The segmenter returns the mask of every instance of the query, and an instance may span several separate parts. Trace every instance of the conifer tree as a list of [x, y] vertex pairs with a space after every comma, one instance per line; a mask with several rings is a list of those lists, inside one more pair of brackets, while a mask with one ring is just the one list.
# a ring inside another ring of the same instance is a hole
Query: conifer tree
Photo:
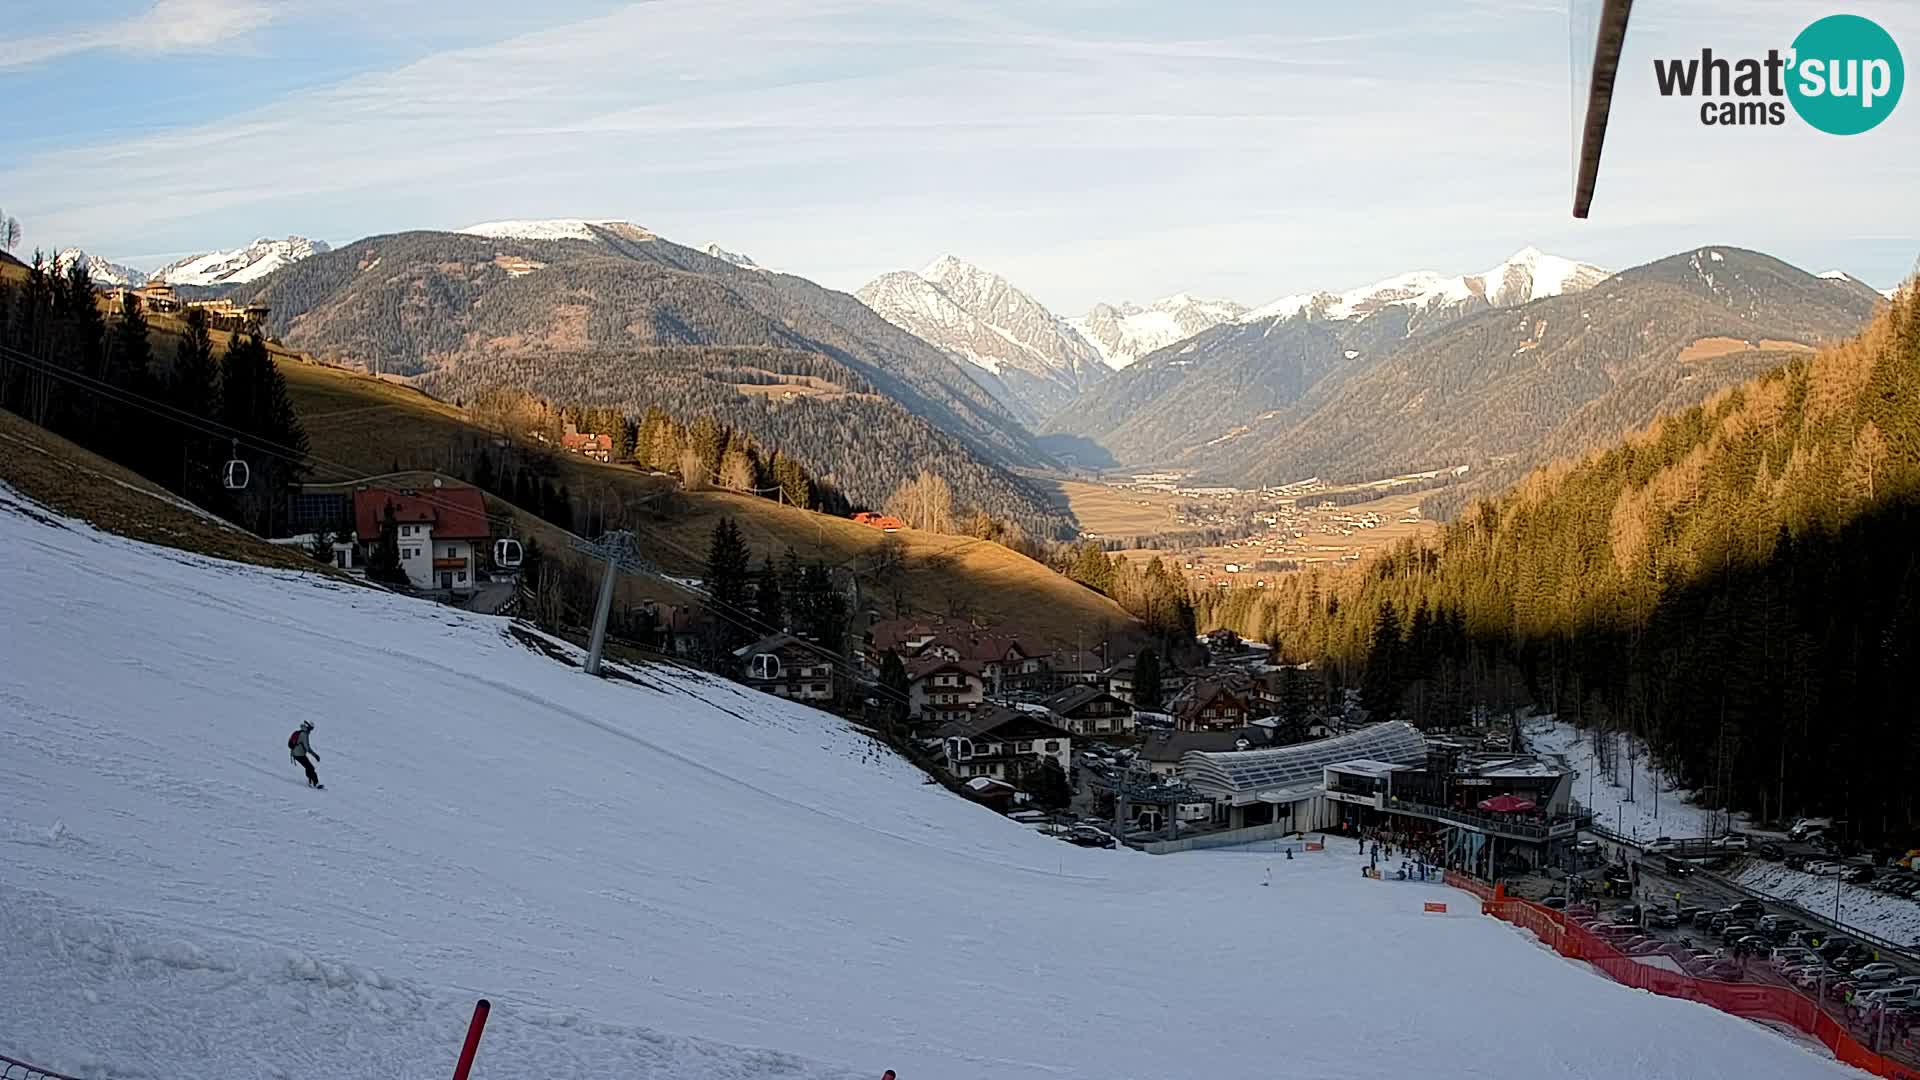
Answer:
[[1135, 708], [1146, 711], [1158, 711], [1161, 705], [1162, 692], [1159, 659], [1154, 649], [1141, 650], [1135, 661], [1133, 696]]

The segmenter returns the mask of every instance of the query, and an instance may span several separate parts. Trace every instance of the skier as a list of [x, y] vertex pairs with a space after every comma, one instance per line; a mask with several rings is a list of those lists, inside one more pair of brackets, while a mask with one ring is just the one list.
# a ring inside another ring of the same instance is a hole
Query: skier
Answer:
[[288, 745], [291, 758], [305, 770], [309, 788], [322, 788], [311, 760], [318, 760], [318, 754], [310, 746], [310, 733], [315, 726], [311, 721], [303, 721], [298, 729], [289, 736]]

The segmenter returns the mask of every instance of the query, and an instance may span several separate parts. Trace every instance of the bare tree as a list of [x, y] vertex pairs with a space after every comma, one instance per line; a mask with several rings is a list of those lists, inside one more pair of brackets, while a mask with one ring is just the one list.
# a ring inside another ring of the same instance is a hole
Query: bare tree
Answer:
[[10, 251], [16, 248], [22, 237], [22, 230], [19, 221], [0, 210], [0, 248]]
[[929, 531], [953, 533], [955, 524], [951, 488], [944, 478], [923, 470], [912, 480], [902, 482], [888, 502], [886, 509], [913, 528]]
[[684, 489], [690, 491], [704, 491], [708, 485], [708, 478], [705, 460], [697, 450], [689, 448], [681, 452], [679, 460], [679, 469]]

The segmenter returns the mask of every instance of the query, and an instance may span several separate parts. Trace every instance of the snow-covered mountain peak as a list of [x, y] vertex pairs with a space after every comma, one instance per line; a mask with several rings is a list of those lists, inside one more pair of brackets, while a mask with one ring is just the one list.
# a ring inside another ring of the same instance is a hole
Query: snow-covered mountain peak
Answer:
[[1145, 306], [1126, 301], [1115, 304], [1101, 303], [1093, 305], [1086, 314], [1069, 321], [1075, 330], [1098, 350], [1103, 361], [1111, 368], [1122, 369], [1149, 353], [1241, 315], [1245, 308], [1229, 300], [1199, 298], [1183, 291], [1153, 301]]
[[503, 239], [542, 240], [556, 240], [571, 239], [597, 241], [598, 237], [592, 230], [592, 226], [604, 226], [616, 223], [611, 219], [534, 219], [530, 220], [505, 220], [479, 223], [457, 230], [461, 233]]
[[325, 242], [297, 236], [289, 236], [283, 239], [260, 237], [244, 247], [226, 251], [216, 251], [181, 259], [154, 272], [152, 279], [178, 285], [206, 286], [247, 283], [263, 277], [282, 267], [330, 249]]
[[1508, 307], [1551, 296], [1588, 289], [1611, 276], [1609, 271], [1526, 246], [1494, 268], [1481, 273], [1451, 276], [1428, 270], [1407, 272], [1364, 286], [1342, 292], [1293, 293], [1241, 315], [1241, 323], [1301, 316], [1345, 321], [1363, 319], [1392, 307], [1411, 308], [1415, 318], [1487, 307]]
[[745, 254], [727, 250], [714, 243], [710, 243], [702, 249], [705, 254], [743, 269], [762, 271], [767, 269]]
[[993, 378], [981, 380], [1027, 420], [1036, 419], [1063, 405], [1107, 371], [1099, 351], [1066, 321], [1001, 276], [948, 253], [935, 259], [919, 272], [901, 271], [880, 275], [857, 292], [857, 297], [881, 316]]
[[147, 274], [134, 268], [111, 262], [101, 257], [89, 254], [78, 248], [70, 248], [59, 251], [54, 257], [53, 264], [57, 272], [64, 273], [76, 262], [83, 261], [93, 284], [126, 287], [137, 287], [146, 283], [149, 279]]

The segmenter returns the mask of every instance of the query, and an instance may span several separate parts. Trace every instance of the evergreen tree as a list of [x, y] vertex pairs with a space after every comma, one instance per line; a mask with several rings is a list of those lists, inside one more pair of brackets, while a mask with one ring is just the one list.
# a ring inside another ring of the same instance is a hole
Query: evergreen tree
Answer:
[[793, 623], [802, 634], [832, 652], [839, 653], [843, 649], [848, 627], [847, 599], [833, 584], [831, 571], [822, 563], [817, 561], [804, 568], [800, 576], [800, 585], [792, 605]]
[[723, 640], [738, 644], [745, 632], [738, 624], [745, 621], [749, 615], [748, 586], [750, 553], [732, 517], [721, 517], [713, 531], [707, 561], [705, 588], [711, 599], [715, 619], [724, 629], [720, 632]]
[[889, 649], [883, 654], [879, 676], [881, 706], [890, 723], [896, 725], [906, 720], [909, 710], [910, 680], [904, 663], [896, 650]]
[[1072, 797], [1072, 787], [1065, 771], [1054, 757], [1046, 756], [1040, 758], [1022, 774], [1019, 788], [1030, 796], [1033, 802], [1042, 808], [1051, 811], [1065, 810], [1070, 804]]
[[401, 564], [398, 545], [398, 529], [395, 510], [392, 504], [388, 504], [384, 511], [379, 537], [369, 557], [366, 569], [367, 577], [373, 581], [402, 586], [409, 585], [409, 579]]
[[787, 626], [786, 607], [779, 575], [770, 552], [765, 558], [756, 579], [754, 598], [754, 615], [761, 628], [770, 631], [781, 631]]
[[1404, 648], [1398, 616], [1391, 601], [1381, 601], [1375, 621], [1362, 682], [1361, 702], [1370, 719], [1378, 721], [1395, 719], [1399, 716], [1403, 666], [1402, 656]]
[[1158, 711], [1161, 705], [1162, 690], [1159, 658], [1153, 649], [1141, 650], [1136, 659], [1133, 686], [1133, 697], [1136, 708], [1146, 711]]
[[[173, 408], [209, 421], [221, 417], [219, 375], [203, 308], [189, 308], [184, 317], [185, 330], [179, 339], [164, 391], [164, 398]], [[176, 424], [177, 451], [172, 451], [178, 466], [169, 486], [200, 506], [218, 510], [225, 502], [219, 475], [222, 461], [220, 443], [199, 430]]]
[[308, 441], [282, 377], [263, 340], [255, 333], [234, 334], [223, 357], [220, 402], [223, 425], [242, 434], [228, 444], [248, 466], [249, 481], [245, 490], [233, 493], [233, 502], [244, 524], [263, 535], [274, 536], [283, 520], [287, 495], [307, 471]]

